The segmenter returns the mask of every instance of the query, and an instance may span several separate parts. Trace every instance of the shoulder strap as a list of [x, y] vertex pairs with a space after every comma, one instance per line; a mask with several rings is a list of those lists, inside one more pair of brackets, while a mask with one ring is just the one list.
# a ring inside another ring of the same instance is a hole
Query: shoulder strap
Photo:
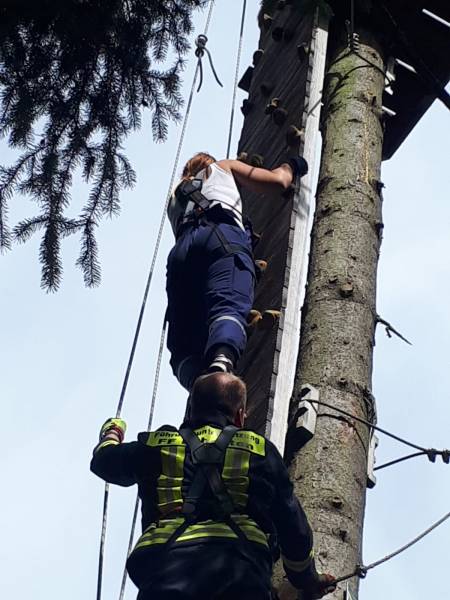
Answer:
[[197, 517], [198, 503], [203, 496], [205, 490], [208, 486], [217, 502], [217, 511], [222, 518], [230, 515], [234, 508], [234, 503], [223, 482], [219, 468], [223, 463], [226, 449], [238, 428], [230, 424], [224, 428], [214, 443], [202, 443], [194, 432], [189, 428], [182, 428], [179, 432], [190, 451], [195, 470], [192, 482], [188, 490], [183, 504], [182, 513], [187, 520], [194, 521]]
[[186, 197], [193, 202], [203, 211], [208, 210], [212, 201], [208, 199], [201, 193], [202, 185], [203, 183], [201, 179], [194, 179], [192, 180], [185, 180], [179, 185], [177, 189], [177, 193], [182, 195]]

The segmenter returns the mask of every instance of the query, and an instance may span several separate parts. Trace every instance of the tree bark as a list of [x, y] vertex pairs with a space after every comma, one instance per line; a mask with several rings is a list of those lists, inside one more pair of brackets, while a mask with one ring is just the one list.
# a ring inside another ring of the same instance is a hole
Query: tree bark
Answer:
[[[360, 47], [354, 52], [349, 50], [346, 41], [332, 42], [329, 66], [324, 85], [323, 130], [323, 148], [312, 236], [306, 296], [302, 312], [302, 325], [297, 375], [291, 411], [297, 408], [302, 384], [311, 384], [319, 390], [320, 400], [368, 420], [375, 416], [371, 390], [372, 363], [376, 318], [376, 277], [382, 231], [380, 174], [383, 133], [381, 105], [384, 84], [382, 51], [373, 34], [360, 31]], [[315, 437], [301, 451], [295, 452], [289, 466], [295, 488], [314, 530], [317, 568], [338, 577], [351, 572], [361, 561], [362, 536], [367, 476], [367, 456], [370, 433], [367, 427], [328, 408], [319, 405]], [[350, 588], [353, 598], [358, 598], [358, 580], [352, 578]], [[346, 584], [342, 584], [330, 598], [342, 600]]]

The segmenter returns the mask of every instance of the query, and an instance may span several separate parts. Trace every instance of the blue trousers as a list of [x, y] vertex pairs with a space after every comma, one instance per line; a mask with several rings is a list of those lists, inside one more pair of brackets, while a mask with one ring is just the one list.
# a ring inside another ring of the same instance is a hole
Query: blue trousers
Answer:
[[[167, 270], [168, 321], [169, 325], [167, 346], [171, 354], [171, 366], [176, 377], [185, 388], [190, 390], [195, 379], [207, 367], [216, 347], [226, 344], [238, 360], [246, 345], [246, 318], [253, 304], [255, 275], [249, 235], [236, 225], [225, 223], [210, 223], [200, 222], [185, 227], [168, 257]], [[231, 245], [232, 249], [226, 247], [224, 240]]]

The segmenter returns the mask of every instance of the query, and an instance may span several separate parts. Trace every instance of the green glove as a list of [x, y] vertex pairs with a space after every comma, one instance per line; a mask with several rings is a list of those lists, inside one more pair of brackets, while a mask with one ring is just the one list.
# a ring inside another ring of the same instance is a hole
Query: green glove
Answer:
[[122, 442], [124, 438], [127, 426], [125, 421], [119, 418], [108, 418], [103, 425], [100, 432], [99, 440], [102, 441], [107, 434], [113, 431], [119, 438], [120, 442]]

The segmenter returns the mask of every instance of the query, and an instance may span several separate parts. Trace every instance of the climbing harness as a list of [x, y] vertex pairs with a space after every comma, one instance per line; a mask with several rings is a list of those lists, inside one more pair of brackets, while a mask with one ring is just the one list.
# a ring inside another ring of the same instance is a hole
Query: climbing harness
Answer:
[[[179, 433], [190, 452], [193, 464], [195, 468], [194, 475], [190, 486], [186, 493], [181, 511], [184, 521], [174, 532], [168, 542], [166, 547], [170, 548], [179, 536], [191, 525], [203, 518], [209, 518], [225, 522], [231, 526], [229, 521], [234, 508], [234, 503], [227, 490], [218, 468], [223, 465], [226, 450], [238, 428], [231, 424], [223, 429], [215, 442], [211, 443], [203, 443], [191, 428], [181, 428]], [[209, 502], [203, 500], [208, 488], [213, 496]], [[202, 499], [208, 506], [200, 506]]]
[[202, 86], [203, 82], [203, 70], [202, 59], [206, 51], [212, 71], [215, 78], [220, 87], [223, 87], [223, 85], [218, 77], [216, 70], [215, 70], [210, 51], [206, 48], [206, 44], [208, 40], [207, 36], [205, 34], [201, 34], [196, 38], [195, 43], [197, 47], [195, 53], [198, 59], [197, 66], [199, 70], [200, 78], [198, 87], [196, 92], [199, 92]]

